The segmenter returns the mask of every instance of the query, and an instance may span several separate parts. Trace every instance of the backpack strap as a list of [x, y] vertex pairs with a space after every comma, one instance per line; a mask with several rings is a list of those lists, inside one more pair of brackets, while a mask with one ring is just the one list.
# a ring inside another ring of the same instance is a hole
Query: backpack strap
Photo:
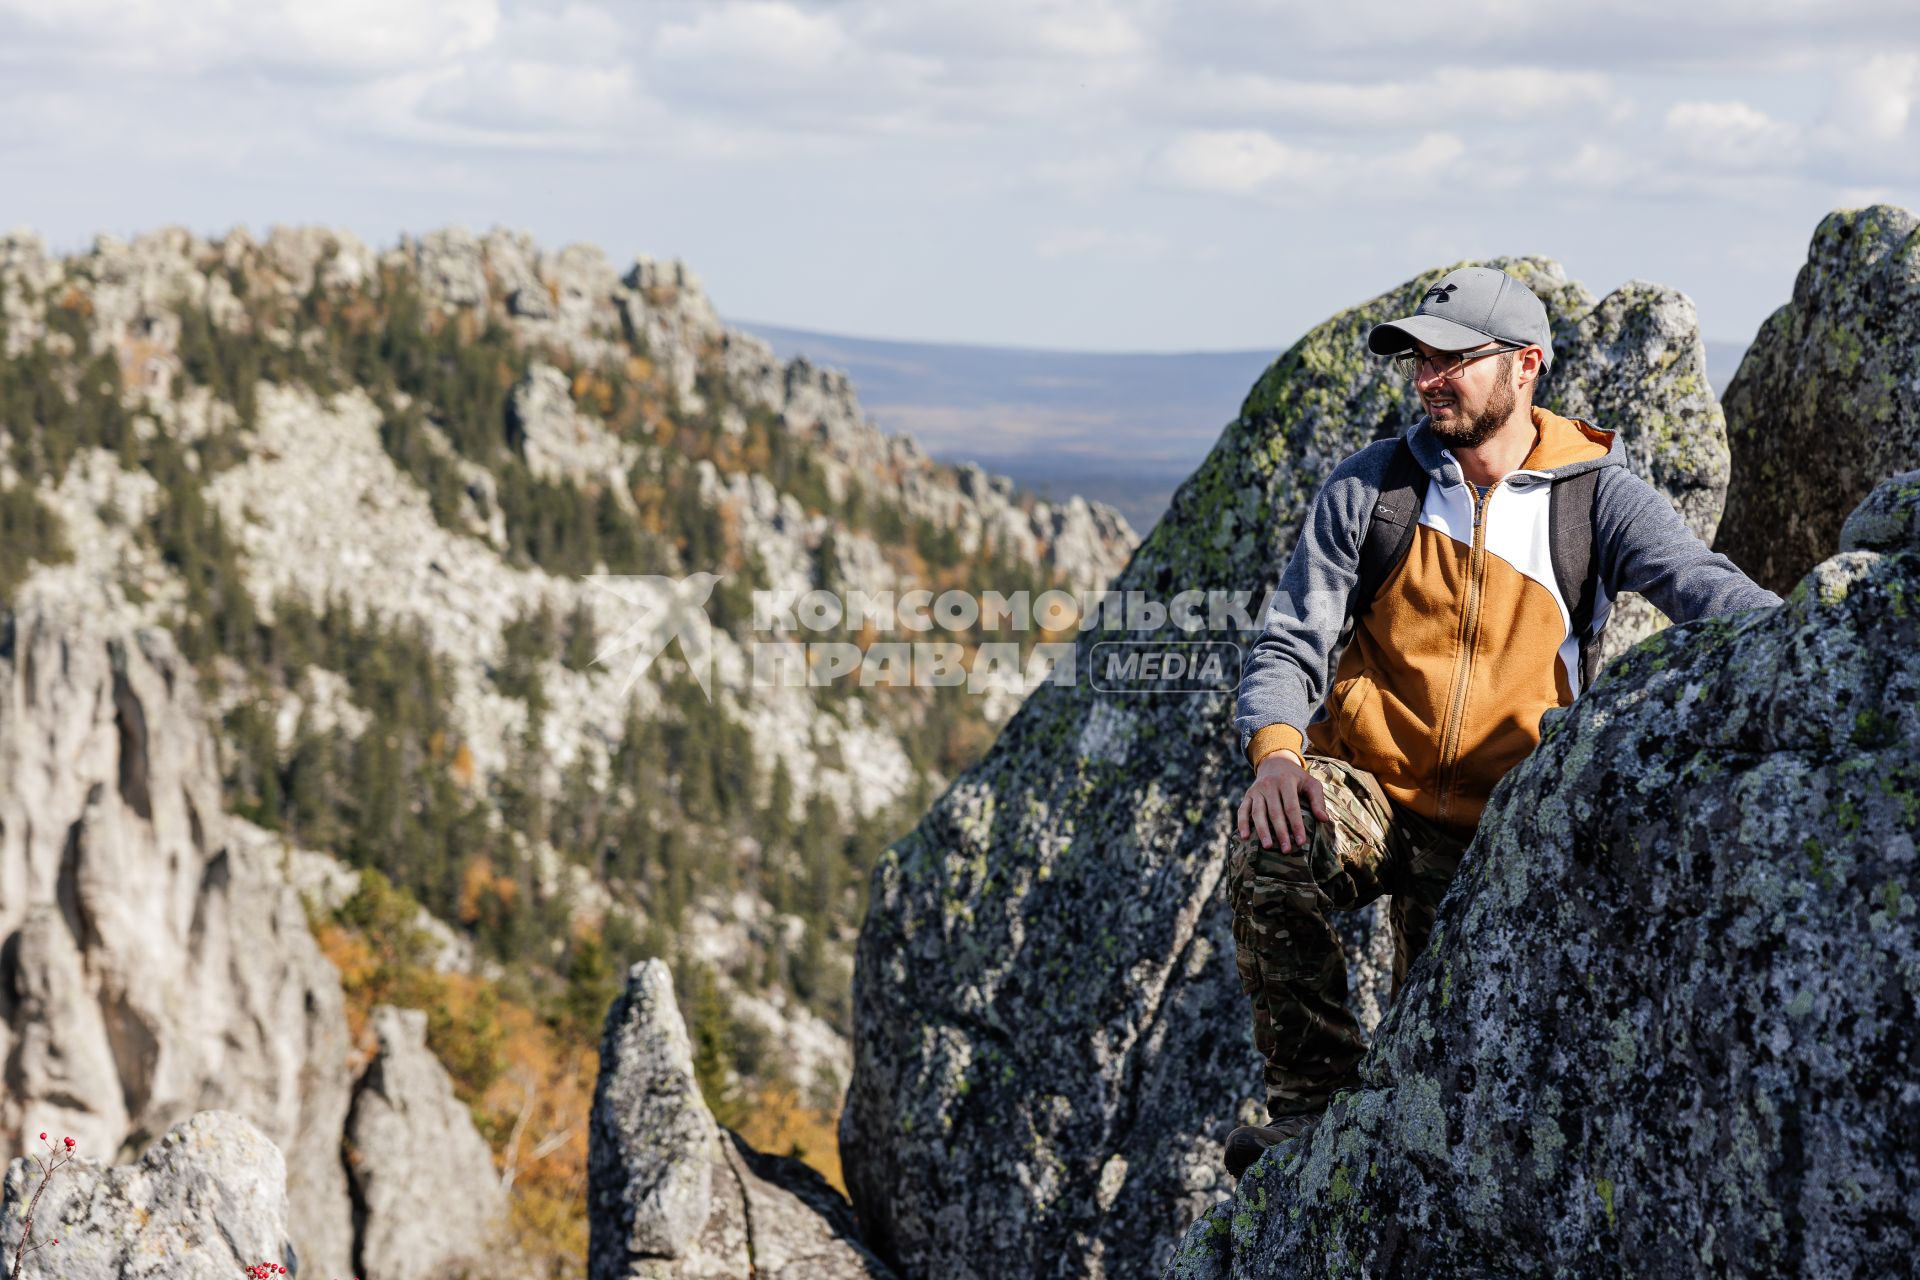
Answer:
[[1361, 547], [1359, 570], [1351, 612], [1355, 618], [1367, 612], [1386, 579], [1405, 558], [1410, 550], [1430, 478], [1402, 435], [1387, 467]]
[[1591, 630], [1598, 597], [1598, 567], [1593, 554], [1593, 509], [1600, 469], [1596, 468], [1552, 485], [1549, 515], [1551, 559], [1557, 585], [1569, 607], [1573, 634], [1578, 637], [1580, 658], [1580, 692], [1584, 692], [1598, 673], [1598, 648]]

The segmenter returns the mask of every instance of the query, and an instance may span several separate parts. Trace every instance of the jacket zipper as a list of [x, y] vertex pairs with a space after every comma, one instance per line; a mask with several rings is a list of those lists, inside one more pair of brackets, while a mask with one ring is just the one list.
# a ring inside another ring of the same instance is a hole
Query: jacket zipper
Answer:
[[1500, 482], [1496, 480], [1488, 489], [1484, 498], [1473, 488], [1475, 509], [1462, 639], [1446, 721], [1441, 736], [1440, 789], [1436, 817], [1445, 821], [1453, 802], [1464, 711], [1473, 661], [1485, 568], [1485, 513]]

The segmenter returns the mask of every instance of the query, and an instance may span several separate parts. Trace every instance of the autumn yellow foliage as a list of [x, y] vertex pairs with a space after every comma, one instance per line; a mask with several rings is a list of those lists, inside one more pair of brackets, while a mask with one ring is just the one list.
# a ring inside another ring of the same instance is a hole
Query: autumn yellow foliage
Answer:
[[814, 1169], [843, 1194], [847, 1194], [838, 1147], [838, 1112], [825, 1112], [806, 1106], [791, 1085], [781, 1082], [762, 1087], [737, 1131], [754, 1149], [774, 1154], [796, 1156]]
[[314, 928], [317, 942], [341, 975], [357, 1071], [375, 1051], [369, 1027], [372, 1008], [383, 1002], [424, 1009], [429, 1015], [429, 1046], [449, 1071], [457, 1095], [471, 1108], [477, 1129], [488, 1141], [508, 1195], [510, 1242], [546, 1277], [583, 1275], [588, 1237], [586, 1204], [587, 1128], [599, 1058], [592, 1044], [570, 1042], [529, 1008], [501, 996], [496, 983], [470, 975], [438, 973], [423, 965], [396, 963], [358, 931], [327, 922]]
[[518, 892], [518, 886], [511, 876], [496, 874], [491, 860], [481, 856], [468, 865], [462, 877], [462, 888], [457, 910], [461, 923], [472, 925], [484, 916], [496, 915], [511, 907]]
[[471, 747], [463, 740], [456, 748], [451, 767], [453, 776], [458, 784], [465, 789], [472, 789], [475, 776], [475, 764]]

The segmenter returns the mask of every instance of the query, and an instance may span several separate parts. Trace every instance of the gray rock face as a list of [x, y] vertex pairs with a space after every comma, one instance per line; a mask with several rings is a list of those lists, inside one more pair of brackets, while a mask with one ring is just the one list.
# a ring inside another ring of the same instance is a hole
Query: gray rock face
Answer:
[[713, 1210], [713, 1166], [718, 1152], [711, 1118], [694, 1079], [691, 1047], [673, 997], [670, 972], [656, 959], [632, 969], [625, 995], [610, 1008], [593, 1111], [589, 1169], [593, 1185], [593, 1276], [624, 1276], [627, 1255], [675, 1257], [686, 1252]]
[[19, 1154], [41, 1128], [75, 1136], [84, 1151], [131, 1155], [194, 1112], [215, 1108], [242, 1113], [286, 1152], [291, 1235], [303, 1258], [322, 1272], [347, 1270], [351, 1227], [338, 1145], [349, 1098], [348, 1040], [339, 981], [309, 933], [302, 905], [255, 843], [240, 838], [221, 810], [217, 762], [192, 673], [164, 630], [125, 627], [86, 608], [24, 599], [0, 615], [0, 1064], [0, 1149]]
[[1715, 545], [1763, 585], [1783, 593], [1834, 546], [1843, 519], [1881, 479], [1920, 465], [1920, 218], [1903, 209], [1883, 205], [1831, 213], [1818, 224], [1790, 301], [1765, 322], [1726, 391], [1725, 405], [1733, 459], [1727, 519]]
[[[1260, 1113], [1259, 1062], [1251, 1046], [1249, 1006], [1234, 974], [1224, 874], [1235, 806], [1249, 776], [1231, 727], [1231, 694], [1127, 698], [1093, 693], [1086, 678], [1030, 696], [981, 764], [958, 779], [914, 831], [883, 855], [873, 878], [855, 973], [855, 1071], [841, 1125], [841, 1148], [865, 1240], [907, 1276], [1145, 1276], [1163, 1267], [1190, 1221], [1230, 1188], [1218, 1145], [1233, 1125]], [[1253, 593], [1246, 621], [1205, 636], [1246, 644], [1325, 474], [1345, 455], [1412, 422], [1419, 412], [1410, 388], [1364, 348], [1370, 325], [1411, 311], [1439, 270], [1330, 319], [1277, 360], [1114, 585], [1166, 602], [1186, 589]], [[1711, 436], [1716, 427], [1687, 371], [1700, 362], [1688, 304], [1673, 292], [1637, 284], [1600, 303], [1550, 261], [1501, 261], [1542, 295], [1556, 324], [1556, 374], [1541, 403], [1619, 428], [1687, 500], [1713, 487], [1715, 443], [1687, 443], [1683, 426]], [[1384, 1002], [1377, 939], [1363, 915], [1349, 938], [1356, 1013], [1370, 1019]], [[1093, 639], [1196, 639], [1171, 629], [1083, 636], [1076, 660], [1085, 667]]]
[[640, 454], [639, 448], [610, 434], [602, 423], [578, 413], [566, 374], [551, 365], [536, 363], [514, 391], [510, 402], [513, 421], [520, 435], [521, 448], [531, 470], [542, 478], [571, 480], [591, 494], [607, 488], [625, 509], [632, 509], [632, 496], [624, 477]]
[[506, 1201], [487, 1146], [475, 1129], [468, 1108], [455, 1097], [449, 1075], [426, 1047], [426, 1012], [382, 1006], [376, 1008], [371, 1019], [379, 1050], [358, 1085], [347, 1127], [357, 1235], [355, 1271], [366, 1280], [411, 1280], [482, 1269], [494, 1248]]
[[625, 991], [609, 1010], [591, 1121], [589, 1153], [590, 1279], [595, 1280], [689, 1280], [753, 1275], [768, 1280], [880, 1280], [892, 1274], [857, 1241], [850, 1206], [815, 1172], [795, 1159], [758, 1153], [715, 1122], [695, 1082], [691, 1049], [665, 964], [656, 959], [632, 966]]
[[1365, 1088], [1341, 1098], [1309, 1139], [1267, 1152], [1233, 1198], [1195, 1223], [1171, 1276], [1881, 1276], [1911, 1273], [1920, 1231], [1910, 1207], [1920, 1184], [1920, 1028], [1912, 1016], [1920, 975], [1914, 887], [1920, 840], [1920, 473], [1879, 488], [1853, 524], [1856, 546], [1817, 565], [1782, 606], [1678, 627], [1634, 650], [1550, 726], [1540, 749], [1501, 784], [1402, 1001], [1363, 1065]]
[[[81, 1157], [56, 1171], [36, 1210], [33, 1243], [60, 1242], [28, 1253], [16, 1280], [232, 1280], [255, 1262], [277, 1262], [293, 1270], [299, 1259], [291, 1243], [286, 1172], [281, 1153], [260, 1129], [234, 1113], [207, 1110], [171, 1128], [136, 1164], [106, 1168]], [[8, 1268], [20, 1241], [26, 1208], [42, 1178], [33, 1161], [18, 1157], [6, 1168], [0, 1242]], [[300, 1275], [328, 1274], [302, 1262]]]
[[1839, 549], [1844, 552], [1863, 550], [1896, 552], [1907, 547], [1920, 545], [1920, 469], [1892, 477], [1874, 490], [1842, 525]]
[[[1677, 289], [1631, 280], [1556, 335], [1556, 361], [1540, 400], [1556, 411], [1620, 431], [1632, 469], [1667, 494], [1691, 531], [1704, 542], [1712, 545], [1726, 498], [1730, 468], [1725, 418], [1707, 380], [1705, 351], [1693, 302]], [[1599, 643], [1604, 664], [1667, 624], [1664, 615], [1637, 594], [1626, 593], [1616, 603]]]

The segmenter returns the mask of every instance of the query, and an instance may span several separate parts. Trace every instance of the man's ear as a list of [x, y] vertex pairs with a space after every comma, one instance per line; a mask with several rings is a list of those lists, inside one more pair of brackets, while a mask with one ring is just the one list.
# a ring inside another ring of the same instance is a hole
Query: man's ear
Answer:
[[1517, 383], [1519, 388], [1526, 388], [1536, 383], [1544, 371], [1544, 355], [1540, 348], [1529, 346], [1521, 350], [1516, 361]]

